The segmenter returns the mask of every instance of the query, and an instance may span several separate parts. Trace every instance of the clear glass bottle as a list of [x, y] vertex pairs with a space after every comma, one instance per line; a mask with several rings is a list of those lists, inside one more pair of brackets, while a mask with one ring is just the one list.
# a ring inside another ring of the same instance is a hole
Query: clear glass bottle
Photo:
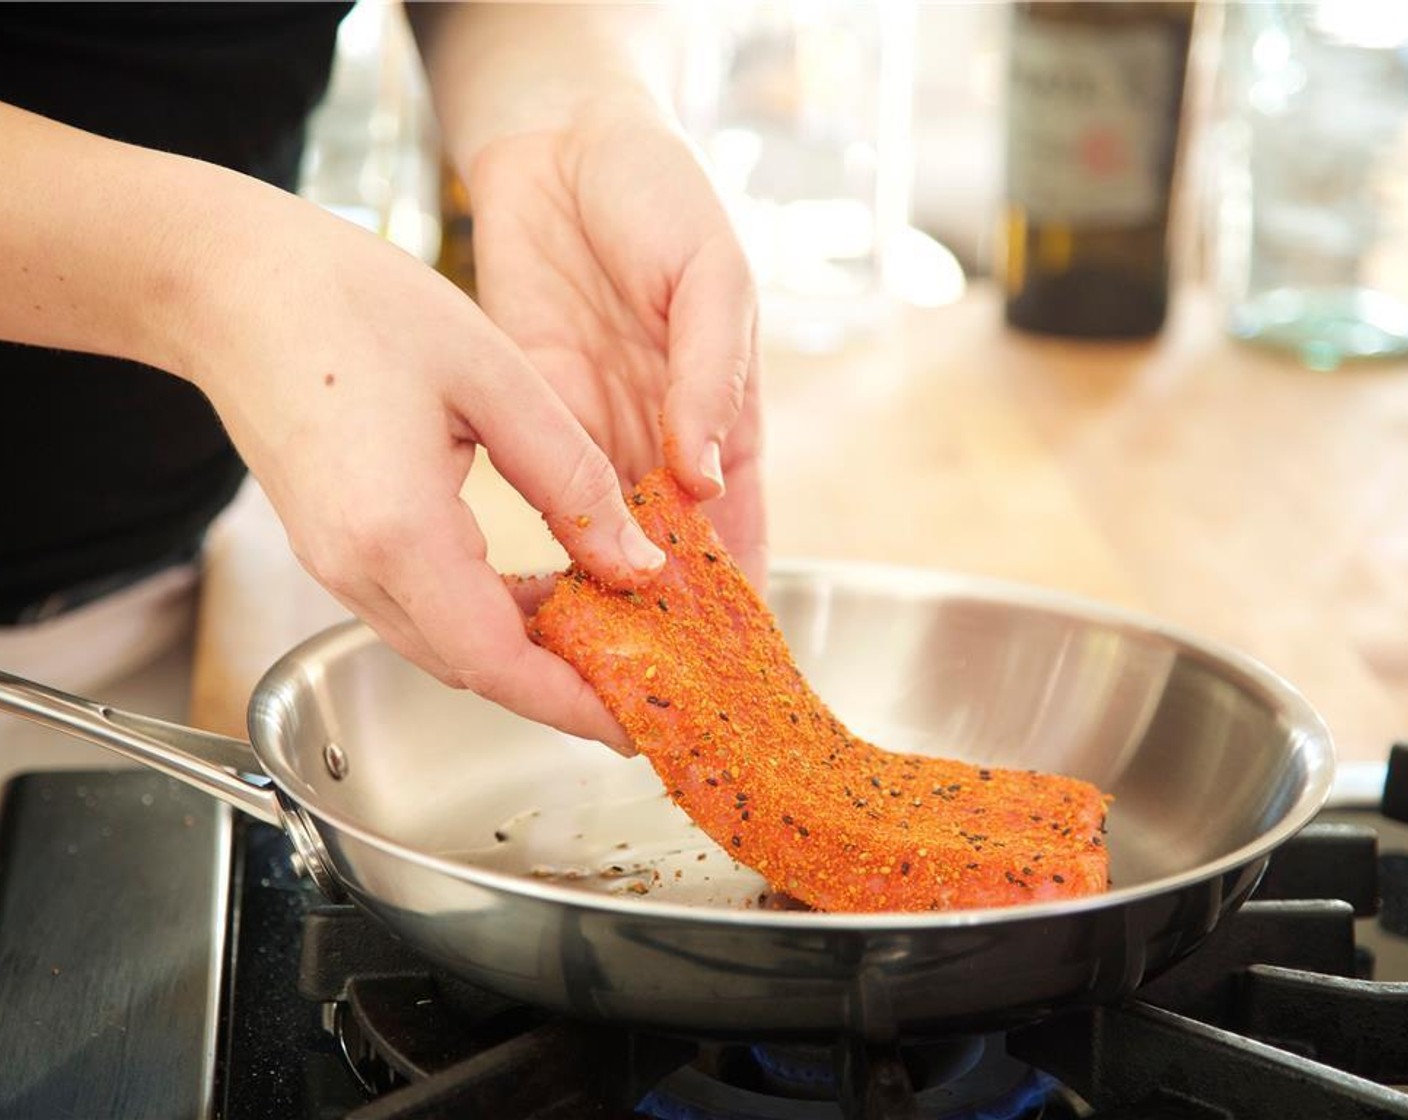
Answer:
[[1408, 5], [1370, 0], [1273, 1], [1225, 7], [1219, 94], [1212, 138], [1213, 206], [1216, 279], [1232, 335], [1294, 352], [1309, 369], [1332, 370], [1348, 359], [1408, 354]]
[[682, 117], [706, 156], [759, 280], [763, 330], [785, 346], [804, 351], [829, 351], [885, 322], [892, 310], [883, 275], [892, 245], [907, 233], [910, 212], [914, 10], [913, 0], [729, 0], [718, 3], [679, 5], [683, 51], [678, 97]]
[[399, 5], [359, 4], [341, 22], [328, 93], [309, 120], [299, 194], [345, 219], [378, 234], [427, 263], [435, 262], [440, 243], [438, 199], [438, 150], [427, 84], [404, 12]]

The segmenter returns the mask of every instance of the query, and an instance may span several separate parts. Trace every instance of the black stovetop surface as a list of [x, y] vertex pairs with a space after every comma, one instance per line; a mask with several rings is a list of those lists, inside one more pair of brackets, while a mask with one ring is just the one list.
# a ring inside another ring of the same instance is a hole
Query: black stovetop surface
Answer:
[[367, 1101], [345, 1058], [336, 1037], [325, 1025], [325, 1006], [301, 995], [298, 987], [303, 926], [309, 913], [325, 901], [309, 879], [294, 872], [290, 843], [281, 831], [255, 821], [237, 821], [232, 890], [239, 913], [225, 998], [226, 1012], [215, 1089], [215, 1116], [220, 1120], [339, 1120]]

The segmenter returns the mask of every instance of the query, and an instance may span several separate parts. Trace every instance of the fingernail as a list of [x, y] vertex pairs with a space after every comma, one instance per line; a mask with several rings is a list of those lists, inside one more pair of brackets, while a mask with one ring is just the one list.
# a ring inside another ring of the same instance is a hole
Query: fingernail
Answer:
[[698, 463], [698, 469], [703, 476], [717, 485], [720, 495], [724, 490], [724, 483], [721, 465], [721, 456], [719, 444], [714, 441], [710, 441], [705, 446]]
[[637, 571], [653, 572], [663, 567], [666, 559], [664, 552], [654, 545], [634, 521], [629, 521], [621, 530], [619, 540], [622, 551], [629, 565]]

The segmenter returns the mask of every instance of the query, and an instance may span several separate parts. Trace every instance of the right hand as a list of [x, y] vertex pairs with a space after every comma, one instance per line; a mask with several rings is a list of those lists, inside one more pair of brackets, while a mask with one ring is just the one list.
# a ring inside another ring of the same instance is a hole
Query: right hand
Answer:
[[208, 246], [209, 290], [179, 339], [182, 373], [205, 390], [286, 527], [293, 550], [308, 571], [402, 654], [450, 685], [467, 687], [528, 717], [627, 751], [624, 733], [570, 666], [528, 640], [521, 611], [486, 557], [486, 540], [459, 492], [479, 445], [489, 451], [498, 470], [544, 517], [578, 562], [603, 580], [626, 586], [644, 579], [664, 558], [630, 518], [613, 466], [561, 400], [518, 350], [457, 287], [405, 253], [299, 199], [268, 191], [227, 244]]
[[606, 96], [580, 105], [566, 125], [498, 136], [481, 147], [469, 168], [467, 182], [477, 205], [474, 240], [478, 294], [482, 308], [521, 348], [609, 456], [623, 482], [633, 484], [662, 463], [705, 508], [725, 547], [757, 588], [765, 587], [766, 571], [756, 293], [744, 251], [704, 170], [680, 129], [649, 98]]

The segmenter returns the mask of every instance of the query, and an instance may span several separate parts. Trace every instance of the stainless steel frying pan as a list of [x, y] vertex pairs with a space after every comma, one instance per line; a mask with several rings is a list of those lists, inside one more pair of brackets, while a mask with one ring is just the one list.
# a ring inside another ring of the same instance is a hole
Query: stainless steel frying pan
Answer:
[[854, 731], [893, 748], [1080, 775], [1115, 795], [1108, 831], [1114, 890], [1075, 902], [953, 913], [853, 915], [774, 910], [753, 874], [737, 867], [670, 804], [648, 766], [522, 720], [473, 695], [447, 689], [401, 660], [359, 624], [339, 626], [295, 648], [267, 673], [251, 698], [248, 744], [122, 712], [0, 674], [0, 708], [89, 739], [186, 781], [288, 832], [308, 870], [331, 897], [348, 897], [447, 968], [491, 990], [579, 1016], [703, 1034], [802, 1037], [850, 1032], [874, 1039], [1001, 1028], [1073, 1004], [1115, 1000], [1194, 947], [1254, 886], [1270, 852], [1313, 817], [1330, 790], [1333, 750], [1324, 724], [1292, 687], [1255, 662], [1144, 618], [1033, 590], [932, 573], [859, 567], [787, 566], [774, 573], [770, 598], [804, 673]]

